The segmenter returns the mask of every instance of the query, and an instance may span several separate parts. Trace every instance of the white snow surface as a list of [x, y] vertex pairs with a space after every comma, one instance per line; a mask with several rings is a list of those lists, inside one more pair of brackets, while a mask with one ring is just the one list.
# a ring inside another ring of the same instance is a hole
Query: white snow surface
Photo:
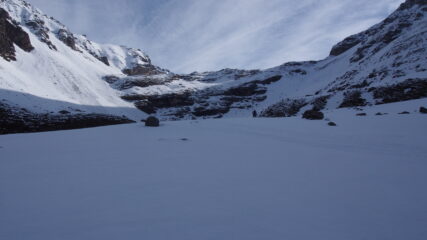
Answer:
[[[189, 240], [212, 239], [275, 240], [279, 239], [378, 240], [427, 240], [427, 134], [427, 116], [416, 112], [415, 106], [426, 105], [427, 99], [365, 108], [368, 117], [355, 117], [355, 110], [345, 109], [327, 112], [327, 117], [336, 122], [339, 127], [328, 127], [325, 121], [308, 121], [297, 118], [271, 119], [227, 119], [196, 121], [164, 122], [160, 128], [147, 128], [139, 124], [45, 133], [0, 136], [0, 239], [14, 240], [23, 239], [41, 240], [148, 239], [152, 240], [183, 239]], [[410, 111], [410, 115], [397, 115], [402, 111]], [[389, 115], [374, 116], [378, 112], [385, 112]]]
[[[62, 29], [68, 31], [66, 27], [56, 20], [45, 15], [38, 9], [21, 0], [1, 0], [0, 6], [8, 11], [12, 19], [18, 23], [29, 34], [31, 42], [35, 49], [28, 53], [15, 46], [17, 61], [8, 62], [0, 57], [0, 89], [2, 98], [8, 100], [12, 103], [36, 112], [55, 111], [67, 109], [72, 111], [72, 107], [79, 105], [79, 110], [86, 110], [92, 112], [123, 114], [135, 119], [145, 115], [136, 109], [132, 104], [121, 99], [118, 91], [111, 88], [102, 78], [107, 75], [124, 75], [121, 70], [132, 67], [138, 64], [145, 64], [151, 60], [139, 50], [113, 45], [103, 45], [91, 42], [84, 36], [75, 35], [77, 51], [72, 49], [59, 40], [57, 36], [58, 31]], [[48, 45], [39, 40], [38, 36], [27, 27], [24, 23], [40, 19], [48, 30], [49, 39], [58, 50], [50, 49]], [[96, 58], [94, 54], [100, 57], [104, 56], [108, 58], [110, 65], [108, 66]], [[34, 103], [35, 99], [41, 98], [47, 100]]]

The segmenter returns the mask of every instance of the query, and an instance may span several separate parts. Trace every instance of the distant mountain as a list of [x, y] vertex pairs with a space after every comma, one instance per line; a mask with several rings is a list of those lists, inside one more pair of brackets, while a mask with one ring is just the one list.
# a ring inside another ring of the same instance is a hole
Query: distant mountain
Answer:
[[387, 103], [427, 97], [427, 0], [408, 0], [384, 21], [361, 33], [349, 37], [333, 47], [329, 57], [320, 61], [286, 63], [280, 66], [264, 70], [246, 70], [226, 69], [216, 72], [194, 73], [185, 75], [175, 74], [152, 64], [149, 57], [140, 50], [121, 46], [100, 44], [91, 41], [85, 36], [71, 33], [64, 25], [22, 0], [0, 0], [0, 115], [4, 119], [0, 123], [0, 133], [14, 128], [23, 131], [59, 128], [66, 122], [74, 122], [65, 126], [69, 128], [127, 122], [140, 119], [149, 113], [168, 120], [250, 116], [251, 111], [256, 110], [266, 117], [283, 117], [301, 114], [305, 110], [313, 108], [319, 110]]

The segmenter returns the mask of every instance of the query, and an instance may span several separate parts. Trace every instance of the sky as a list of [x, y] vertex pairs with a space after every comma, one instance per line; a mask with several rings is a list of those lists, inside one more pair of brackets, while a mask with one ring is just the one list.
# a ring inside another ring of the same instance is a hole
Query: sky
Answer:
[[404, 0], [244, 0], [90, 0], [27, 0], [47, 14], [56, 18], [69, 27], [74, 33], [85, 34], [92, 40], [97, 42], [118, 44], [141, 49], [149, 55], [154, 64], [171, 70], [178, 73], [189, 73], [195, 71], [219, 70], [225, 68], [262, 69], [279, 65], [289, 61], [318, 60], [327, 57], [332, 46], [346, 37], [364, 30], [382, 20], [399, 6]]

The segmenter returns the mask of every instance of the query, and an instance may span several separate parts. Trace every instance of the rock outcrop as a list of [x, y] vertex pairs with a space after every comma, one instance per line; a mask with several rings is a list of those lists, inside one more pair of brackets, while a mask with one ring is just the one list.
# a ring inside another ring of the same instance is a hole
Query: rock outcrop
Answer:
[[0, 134], [26, 133], [31, 132], [53, 131], [60, 130], [65, 130], [85, 128], [119, 124], [134, 123], [134, 122], [126, 117], [101, 114], [83, 114], [85, 113], [77, 114], [72, 114], [63, 112], [59, 114], [43, 114], [31, 112], [25, 109], [19, 109], [0, 103]]
[[323, 120], [324, 118], [324, 114], [322, 112], [315, 110], [308, 110], [304, 112], [302, 117], [305, 119], [310, 120]]
[[145, 121], [144, 119], [145, 125], [147, 127], [159, 127], [160, 125], [160, 120], [157, 118], [153, 116], [148, 117]]
[[0, 8], [0, 56], [4, 58], [4, 59], [8, 61], [12, 61], [16, 60], [14, 43], [23, 50], [30, 53], [34, 48], [31, 43], [30, 39], [28, 35], [18, 24], [13, 22], [8, 13], [4, 9]]

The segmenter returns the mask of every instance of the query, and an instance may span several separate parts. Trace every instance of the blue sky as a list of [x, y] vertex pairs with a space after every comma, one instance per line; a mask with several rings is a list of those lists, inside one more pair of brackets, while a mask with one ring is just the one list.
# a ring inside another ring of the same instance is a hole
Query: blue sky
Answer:
[[380, 21], [393, 11], [403, 0], [243, 0], [76, 0], [27, 0], [47, 14], [53, 16], [65, 24], [74, 32], [87, 35], [91, 39], [98, 42], [120, 44], [143, 49], [152, 59], [155, 64], [176, 72], [185, 73], [195, 71], [218, 70], [224, 68], [240, 68], [249, 69], [273, 67], [288, 61], [315, 60], [325, 58], [333, 45], [347, 36], [359, 32]]

